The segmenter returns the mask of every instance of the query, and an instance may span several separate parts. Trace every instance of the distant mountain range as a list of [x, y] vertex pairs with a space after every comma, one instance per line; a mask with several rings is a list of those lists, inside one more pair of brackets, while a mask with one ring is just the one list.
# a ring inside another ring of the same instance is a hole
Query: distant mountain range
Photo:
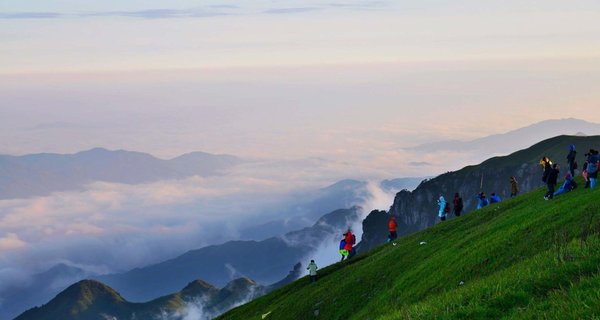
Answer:
[[567, 119], [547, 120], [501, 134], [497, 134], [469, 141], [449, 140], [419, 145], [413, 147], [405, 148], [406, 150], [427, 153], [443, 151], [450, 151], [473, 152], [480, 154], [486, 158], [492, 155], [504, 155], [519, 149], [525, 148], [543, 140], [560, 135], [600, 135], [600, 124], [590, 122], [578, 119], [569, 118]]
[[217, 175], [243, 162], [240, 158], [228, 155], [216, 155], [200, 152], [189, 153], [170, 160], [162, 160], [145, 153], [126, 151], [122, 150], [112, 151], [101, 148], [97, 148], [73, 154], [59, 154], [45, 153], [20, 156], [0, 155], [0, 199], [21, 198], [46, 195], [57, 191], [80, 190], [87, 184], [98, 181], [132, 184], [152, 182], [162, 180], [183, 178], [196, 175], [203, 176]]

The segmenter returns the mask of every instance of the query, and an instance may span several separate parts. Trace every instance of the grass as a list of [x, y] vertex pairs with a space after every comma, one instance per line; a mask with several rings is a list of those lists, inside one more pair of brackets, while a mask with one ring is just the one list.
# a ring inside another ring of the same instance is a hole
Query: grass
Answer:
[[306, 277], [222, 315], [219, 319], [261, 319], [263, 314], [271, 312], [265, 319], [600, 319], [600, 204], [596, 202], [600, 195], [600, 188], [590, 190], [581, 188], [557, 197], [551, 201], [543, 201], [544, 190], [537, 190], [465, 215], [396, 241], [396, 246], [387, 244], [361, 254], [350, 260], [320, 270], [318, 283], [310, 284]]

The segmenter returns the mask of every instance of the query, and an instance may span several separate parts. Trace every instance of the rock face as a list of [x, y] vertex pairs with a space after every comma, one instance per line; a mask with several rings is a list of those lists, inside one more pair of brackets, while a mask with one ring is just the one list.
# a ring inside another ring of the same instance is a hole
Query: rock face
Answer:
[[363, 232], [362, 238], [360, 243], [355, 247], [358, 252], [368, 250], [378, 245], [387, 241], [388, 234], [388, 230], [387, 225], [390, 215], [386, 211], [374, 210], [366, 217], [362, 224]]
[[[459, 193], [463, 199], [464, 205], [464, 213], [474, 210], [477, 204], [476, 195], [483, 190], [488, 196], [492, 193], [496, 193], [503, 199], [509, 198], [511, 192], [510, 177], [515, 176], [519, 184], [520, 192], [527, 192], [545, 185], [541, 180], [543, 170], [539, 164], [539, 160], [544, 156], [548, 156], [555, 162], [563, 165], [560, 175], [559, 184], [567, 171], [566, 160], [570, 144], [575, 144], [579, 152], [577, 159], [581, 167], [585, 160], [583, 154], [591, 148], [599, 149], [600, 145], [600, 136], [583, 137], [579, 136], [558, 136], [538, 143], [529, 148], [515, 152], [507, 156], [491, 158], [478, 165], [469, 166], [454, 172], [449, 172], [423, 182], [412, 192], [404, 190], [396, 194], [394, 201], [390, 208], [390, 212], [396, 216], [399, 236], [410, 234], [422, 230], [439, 222], [437, 201], [441, 194], [446, 200], [452, 202], [455, 192]], [[387, 222], [389, 218], [389, 213], [385, 216], [379, 211], [373, 211], [363, 222], [363, 236], [360, 245], [360, 249], [368, 249], [385, 242], [387, 238]], [[449, 218], [453, 218], [454, 214], [450, 214]]]

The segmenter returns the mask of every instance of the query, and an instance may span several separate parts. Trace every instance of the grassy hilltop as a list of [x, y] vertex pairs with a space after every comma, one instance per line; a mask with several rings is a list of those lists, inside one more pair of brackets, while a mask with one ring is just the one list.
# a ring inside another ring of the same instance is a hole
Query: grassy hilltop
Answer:
[[320, 281], [311, 285], [306, 277], [289, 285], [228, 312], [218, 319], [325, 319], [596, 319], [600, 318], [600, 187], [594, 190], [584, 189], [582, 181], [578, 181], [580, 188], [549, 201], [542, 200], [546, 189], [540, 189], [446, 222], [396, 241], [396, 245], [387, 244], [342, 263], [338, 263], [319, 271]]

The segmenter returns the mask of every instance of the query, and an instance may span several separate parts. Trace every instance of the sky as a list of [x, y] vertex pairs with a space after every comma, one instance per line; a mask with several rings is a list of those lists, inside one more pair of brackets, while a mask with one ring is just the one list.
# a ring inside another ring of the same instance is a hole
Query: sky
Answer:
[[597, 104], [600, 69], [600, 4], [596, 1], [452, 1], [328, 1], [312, 0], [235, 2], [231, 1], [7, 1], [0, 3], [0, 113], [0, 153], [74, 152], [99, 146], [148, 152], [166, 158], [197, 150], [250, 157], [277, 158], [324, 157], [371, 163], [382, 159], [360, 160], [368, 155], [379, 155], [383, 160], [401, 156], [391, 151], [400, 147], [438, 140], [442, 137], [469, 139], [509, 130], [550, 118], [577, 117], [599, 122], [600, 116], [586, 112]]
[[[230, 154], [263, 162], [262, 166], [245, 168], [224, 179], [170, 181], [140, 186], [94, 183], [84, 192], [65, 192], [37, 198], [0, 201], [0, 247], [5, 253], [0, 258], [0, 279], [22, 280], [15, 275], [24, 266], [64, 260], [87, 267], [98, 265], [106, 272], [142, 265], [173, 254], [166, 247], [194, 239], [194, 245], [204, 243], [199, 234], [209, 227], [214, 213], [222, 212], [232, 201], [243, 207], [266, 208], [286, 199], [293, 188], [316, 189], [347, 177], [371, 180], [409, 176], [430, 176], [470, 164], [469, 155], [407, 155], [402, 148], [445, 139], [473, 139], [522, 127], [542, 120], [574, 117], [599, 123], [600, 79], [600, 2], [593, 0], [460, 0], [452, 1], [430, 0], [297, 0], [209, 1], [109, 0], [98, 1], [6, 0], [0, 1], [0, 154], [18, 155], [41, 152], [72, 153], [96, 147], [147, 152], [165, 159], [194, 151]], [[111, 263], [99, 264], [88, 253], [92, 252]], [[112, 237], [123, 250], [112, 251], [116, 243], [100, 241]], [[409, 162], [428, 162], [432, 167], [410, 166]], [[136, 256], [127, 256], [136, 247]]]

